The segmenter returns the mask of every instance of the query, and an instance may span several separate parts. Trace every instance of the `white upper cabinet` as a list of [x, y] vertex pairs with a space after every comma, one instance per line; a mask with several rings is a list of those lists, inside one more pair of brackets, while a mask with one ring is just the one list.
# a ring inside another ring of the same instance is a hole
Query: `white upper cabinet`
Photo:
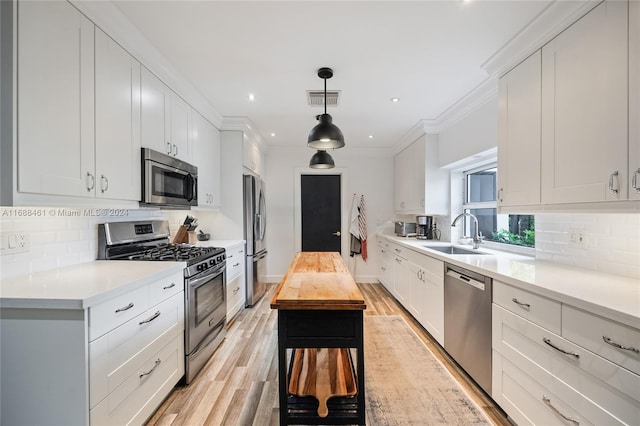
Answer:
[[251, 140], [246, 133], [243, 140], [243, 163], [244, 167], [248, 169], [252, 172], [259, 176], [263, 173], [263, 154], [257, 142]]
[[199, 207], [221, 207], [220, 158], [220, 132], [216, 128], [197, 112], [194, 109], [192, 113], [193, 121], [193, 136], [194, 156], [195, 164], [198, 168], [198, 203]]
[[397, 213], [404, 214], [429, 214], [433, 215], [448, 214], [449, 188], [449, 171], [438, 166], [438, 152], [437, 135], [424, 135], [418, 139], [394, 157], [394, 208]]
[[141, 116], [142, 146], [150, 148], [162, 153], [188, 161], [192, 160], [191, 120], [191, 107], [174, 92], [146, 68], [142, 67], [141, 78], [142, 93], [141, 104]]
[[605, 1], [599, 5], [542, 48], [542, 204], [593, 202], [622, 200], [627, 198], [628, 171], [627, 167], [628, 153], [628, 63], [627, 2]]
[[632, 0], [629, 4], [629, 199], [636, 200], [640, 200], [640, 2]]
[[541, 132], [540, 126], [541, 114], [541, 53], [538, 51], [499, 79], [499, 97], [498, 101], [499, 117], [498, 140], [498, 206], [537, 205], [541, 203], [540, 192]]
[[18, 72], [17, 132], [18, 136], [18, 192], [74, 196], [93, 196], [96, 182], [94, 166], [94, 25], [67, 2], [38, 2], [24, 1], [18, 3], [18, 39], [17, 50]]
[[140, 63], [98, 28], [96, 29], [95, 40], [95, 130], [96, 196], [105, 198], [127, 200], [140, 200], [141, 182], [140, 103]]

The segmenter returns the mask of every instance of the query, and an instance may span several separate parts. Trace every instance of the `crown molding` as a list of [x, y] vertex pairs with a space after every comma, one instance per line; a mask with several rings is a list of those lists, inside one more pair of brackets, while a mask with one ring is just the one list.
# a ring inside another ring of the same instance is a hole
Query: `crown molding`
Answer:
[[119, 44], [131, 55], [154, 74], [215, 126], [219, 128], [223, 117], [209, 102], [175, 67], [124, 15], [111, 1], [91, 1], [69, 0], [73, 5], [99, 28]]
[[602, 0], [584, 0], [568, 1], [556, 0], [549, 5], [501, 48], [483, 63], [481, 67], [489, 76], [497, 78], [503, 75], [547, 43], [572, 24], [599, 4]]
[[556, 0], [550, 4], [534, 18], [520, 31], [480, 66], [487, 74], [486, 79], [434, 119], [422, 119], [408, 131], [393, 147], [396, 154], [423, 135], [439, 133], [461, 120], [466, 116], [485, 104], [497, 98], [498, 88], [498, 78], [539, 49], [564, 30], [600, 3], [602, 0], [582, 0], [570, 1]]
[[267, 149], [268, 147], [261, 136], [257, 128], [248, 117], [240, 116], [227, 116], [222, 118], [220, 128], [221, 131], [240, 131], [244, 132], [246, 138], [257, 143], [262, 149]]

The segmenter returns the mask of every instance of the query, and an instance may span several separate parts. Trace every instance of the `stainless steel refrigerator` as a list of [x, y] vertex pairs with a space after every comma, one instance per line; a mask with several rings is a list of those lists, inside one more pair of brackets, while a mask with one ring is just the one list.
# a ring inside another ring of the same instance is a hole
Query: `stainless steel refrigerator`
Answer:
[[264, 294], [266, 287], [265, 277], [266, 273], [266, 256], [267, 254], [265, 236], [266, 226], [266, 208], [264, 190], [264, 182], [259, 178], [252, 175], [244, 175], [243, 187], [244, 191], [244, 237], [246, 241], [246, 307], [252, 307]]

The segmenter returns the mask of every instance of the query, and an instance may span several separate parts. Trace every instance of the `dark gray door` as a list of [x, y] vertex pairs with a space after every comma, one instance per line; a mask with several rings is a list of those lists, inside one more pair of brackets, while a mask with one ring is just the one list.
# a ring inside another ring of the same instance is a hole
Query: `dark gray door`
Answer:
[[341, 175], [301, 175], [301, 211], [302, 233], [302, 251], [330, 251], [341, 252], [341, 202]]

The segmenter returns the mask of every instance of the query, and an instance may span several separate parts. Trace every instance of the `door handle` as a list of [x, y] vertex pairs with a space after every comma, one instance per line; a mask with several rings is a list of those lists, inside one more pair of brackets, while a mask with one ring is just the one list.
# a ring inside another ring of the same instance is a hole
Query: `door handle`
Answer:
[[339, 231], [335, 232], [332, 234], [335, 236], [341, 236], [341, 232]]

